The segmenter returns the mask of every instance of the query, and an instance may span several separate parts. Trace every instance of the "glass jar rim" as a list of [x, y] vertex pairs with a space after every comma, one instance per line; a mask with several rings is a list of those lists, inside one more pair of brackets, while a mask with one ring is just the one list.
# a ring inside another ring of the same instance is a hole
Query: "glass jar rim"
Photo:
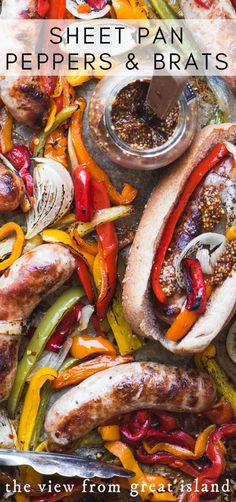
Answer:
[[162, 154], [167, 152], [175, 146], [180, 140], [185, 131], [186, 126], [187, 110], [187, 101], [183, 92], [178, 101], [179, 109], [179, 113], [178, 122], [174, 131], [170, 138], [167, 141], [160, 145], [150, 149], [133, 148], [121, 139], [117, 133], [115, 132], [111, 117], [111, 111], [114, 100], [120, 90], [129, 84], [137, 80], [142, 81], [150, 81], [150, 76], [146, 77], [138, 78], [129, 77], [119, 80], [112, 90], [110, 96], [109, 102], [105, 108], [104, 118], [105, 126], [110, 135], [110, 136], [113, 141], [121, 150], [126, 151], [129, 155], [138, 156], [142, 155], [148, 157], [155, 156], [158, 154]]

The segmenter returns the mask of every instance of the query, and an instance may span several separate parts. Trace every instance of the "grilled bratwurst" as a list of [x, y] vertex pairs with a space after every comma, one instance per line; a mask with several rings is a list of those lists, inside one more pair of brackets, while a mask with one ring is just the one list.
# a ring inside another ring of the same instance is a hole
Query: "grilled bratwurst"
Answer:
[[[0, 279], [0, 328], [2, 322], [25, 321], [43, 298], [61, 286], [65, 281], [69, 279], [75, 267], [75, 261], [73, 257], [67, 249], [57, 244], [44, 244], [27, 253], [20, 258], [4, 273]], [[16, 370], [19, 344], [21, 339], [21, 335], [0, 334], [0, 399], [1, 401], [7, 398], [12, 386]]]
[[22, 178], [8, 168], [3, 165], [5, 164], [0, 163], [0, 211], [12, 211], [16, 209], [22, 201], [23, 196], [25, 192], [25, 186]]
[[93, 375], [77, 386], [70, 390], [57, 400], [48, 413], [45, 424], [45, 428], [55, 443], [65, 445], [87, 433], [109, 419], [122, 413], [131, 412], [138, 409], [151, 409], [166, 410], [176, 412], [202, 412], [211, 406], [215, 397], [215, 385], [209, 377], [194, 370], [185, 370], [180, 368], [168, 367], [157, 363], [145, 362], [134, 362], [110, 369], [102, 371], [97, 375]]
[[[33, 128], [41, 128], [45, 125], [50, 107], [50, 98], [38, 77], [30, 77], [25, 77], [2, 79], [0, 83], [0, 95], [2, 100], [9, 110], [15, 119]], [[37, 0], [2, 0], [2, 8], [1, 17], [5, 19], [36, 19], [39, 17], [37, 13]], [[20, 50], [20, 45], [27, 44], [28, 43], [20, 37], [17, 50]], [[24, 52], [24, 45], [21, 50]], [[29, 36], [33, 36], [31, 32]]]

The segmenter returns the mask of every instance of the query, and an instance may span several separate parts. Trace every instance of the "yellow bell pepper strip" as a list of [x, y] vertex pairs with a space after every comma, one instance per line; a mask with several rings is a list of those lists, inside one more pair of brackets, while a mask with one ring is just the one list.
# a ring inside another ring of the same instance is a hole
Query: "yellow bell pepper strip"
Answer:
[[39, 407], [31, 440], [30, 449], [35, 450], [37, 450], [41, 433], [43, 429], [43, 426], [48, 405], [52, 392], [52, 382], [46, 381], [41, 390], [40, 397], [40, 405]]
[[42, 237], [45, 242], [53, 243], [57, 242], [68, 247], [71, 251], [73, 253], [81, 257], [89, 267], [90, 271], [94, 270], [93, 269], [94, 256], [89, 254], [81, 249], [80, 249], [78, 245], [73, 243], [75, 242], [71, 239], [70, 235], [65, 232], [61, 230], [53, 229], [47, 229], [42, 232]]
[[9, 222], [5, 224], [0, 228], [0, 241], [8, 236], [13, 232], [17, 233], [16, 234], [16, 238], [14, 242], [11, 254], [9, 258], [7, 258], [1, 262], [0, 263], [0, 271], [2, 271], [6, 269], [11, 265], [21, 256], [24, 243], [24, 233], [22, 229], [17, 223], [13, 222]]
[[43, 441], [35, 448], [36, 453], [37, 452], [44, 452], [48, 451], [48, 441], [47, 439]]
[[143, 344], [141, 340], [137, 335], [133, 334], [131, 329], [125, 318], [123, 310], [122, 301], [122, 291], [120, 286], [118, 286], [113, 301], [112, 305], [107, 314], [107, 319], [110, 325], [121, 355], [126, 355], [131, 353], [141, 348]]
[[29, 210], [30, 212], [31, 206], [32, 208], [31, 204], [33, 200], [33, 198], [30, 198], [27, 193], [25, 193], [23, 198], [23, 202], [22, 200], [20, 207], [22, 211], [24, 214], [28, 212]]
[[145, 3], [140, 0], [112, 0], [112, 6], [118, 19], [147, 19], [148, 10], [146, 5], [145, 4]]
[[16, 409], [23, 391], [25, 382], [44, 349], [47, 342], [53, 333], [55, 329], [65, 314], [85, 295], [81, 288], [71, 288], [60, 295], [52, 306], [48, 310], [39, 324], [28, 344], [26, 348], [23, 356], [18, 366], [16, 376], [14, 382], [8, 401], [8, 410], [9, 416], [13, 418], [15, 415]]
[[82, 73], [84, 74], [77, 73], [79, 74], [74, 73], [70, 75], [70, 74], [66, 77], [68, 82], [72, 87], [76, 87], [83, 84], [91, 79], [91, 76], [89, 70], [86, 71]]
[[[181, 340], [189, 331], [198, 319], [200, 314], [193, 311], [187, 310], [189, 309], [184, 309], [176, 318], [170, 327], [167, 331], [165, 335], [167, 339], [175, 342]], [[211, 284], [207, 283], [206, 286], [206, 296], [207, 300], [209, 299], [213, 289]]]
[[72, 345], [70, 351], [72, 356], [79, 359], [82, 359], [88, 356], [99, 353], [104, 354], [115, 355], [116, 353], [115, 349], [113, 345], [110, 341], [105, 338], [100, 336], [79, 335], [73, 337]]
[[217, 389], [225, 398], [231, 405], [235, 416], [236, 414], [236, 391], [231, 384], [226, 374], [223, 370], [219, 365], [215, 358], [216, 352], [215, 346], [212, 344], [201, 354], [195, 356], [195, 362], [198, 368], [204, 368], [210, 375], [212, 377], [216, 384]]
[[62, 77], [60, 76], [58, 76], [56, 85], [52, 95], [51, 96], [52, 98], [56, 98], [60, 97], [63, 91], [63, 86]]
[[57, 161], [61, 163], [64, 167], [68, 168], [67, 155], [67, 139], [64, 131], [63, 128], [57, 128], [56, 130], [50, 133], [46, 140], [44, 153], [44, 157], [52, 159]]
[[142, 500], [164, 501], [175, 501], [176, 497], [170, 492], [158, 493], [157, 491], [161, 484], [168, 485], [168, 480], [164, 477], [164, 484], [161, 477], [157, 476], [158, 483], [155, 487], [155, 491], [150, 492], [150, 485], [147, 479], [146, 474], [142, 471], [131, 450], [128, 446], [123, 443], [119, 441], [114, 441], [110, 442], [106, 442], [104, 446], [109, 452], [118, 457], [123, 467], [132, 471], [136, 474], [131, 478], [129, 480], [130, 485], [133, 483], [137, 484], [137, 490]]
[[54, 99], [51, 99], [51, 108], [50, 113], [48, 118], [47, 123], [44, 129], [45, 134], [46, 133], [50, 131], [55, 121], [55, 119], [57, 112], [57, 107], [56, 103]]
[[109, 197], [112, 203], [117, 205], [124, 204], [130, 204], [135, 198], [137, 194], [137, 190], [129, 184], [125, 184], [122, 193], [119, 193], [112, 184], [108, 176], [102, 168], [93, 160], [85, 146], [83, 141], [82, 134], [82, 127], [83, 117], [86, 105], [86, 101], [82, 97], [77, 101], [79, 108], [73, 115], [70, 128], [73, 145], [78, 159], [78, 164], [86, 164], [88, 168], [93, 179], [97, 181], [104, 181], [108, 192]]
[[231, 240], [229, 241], [234, 240], [236, 239], [236, 225], [229, 227], [228, 230], [226, 232], [226, 239]]
[[13, 149], [14, 145], [12, 140], [13, 118], [6, 108], [4, 106], [0, 111], [0, 144], [1, 152], [4, 154]]
[[63, 108], [68, 107], [74, 104], [75, 103], [75, 99], [76, 97], [74, 88], [68, 82], [66, 77], [62, 77], [63, 90], [62, 94], [63, 98]]
[[40, 403], [40, 391], [42, 387], [46, 381], [55, 379], [57, 376], [57, 371], [51, 368], [44, 367], [36, 371], [31, 380], [26, 395], [20, 419], [18, 431], [18, 444], [20, 449], [26, 451], [29, 449], [37, 415]]
[[66, 229], [68, 227], [70, 228], [76, 221], [76, 217], [74, 213], [70, 213], [64, 216], [51, 226], [52, 229], [55, 229], [53, 228], [60, 230]]
[[[130, 355], [125, 357], [113, 355], [100, 355], [93, 359], [88, 361], [83, 362], [78, 365], [65, 370], [61, 372], [57, 378], [53, 383], [53, 389], [58, 390], [68, 386], [77, 384], [94, 374], [107, 369], [134, 361]], [[74, 361], [72, 358], [72, 362], [74, 365]]]
[[71, 236], [72, 241], [75, 240], [78, 246], [85, 251], [90, 254], [96, 256], [98, 252], [98, 243], [94, 241], [95, 242], [86, 241], [81, 237], [80, 236], [75, 227], [70, 233], [70, 238]]
[[98, 292], [99, 293], [101, 289], [101, 283], [102, 279], [101, 272], [101, 257], [99, 252], [94, 259], [93, 270], [93, 276], [94, 282]]
[[107, 426], [102, 426], [98, 428], [98, 431], [104, 441], [119, 441], [120, 439], [120, 429], [118, 425], [105, 425]]
[[215, 429], [215, 425], [210, 425], [205, 429], [201, 432], [196, 441], [195, 445], [194, 452], [191, 451], [179, 446], [173, 445], [166, 443], [158, 443], [152, 446], [146, 441], [143, 441], [143, 446], [146, 452], [151, 455], [161, 451], [165, 451], [174, 455], [184, 460], [188, 459], [195, 460], [201, 458], [204, 454], [207, 444], [208, 439], [210, 435]]

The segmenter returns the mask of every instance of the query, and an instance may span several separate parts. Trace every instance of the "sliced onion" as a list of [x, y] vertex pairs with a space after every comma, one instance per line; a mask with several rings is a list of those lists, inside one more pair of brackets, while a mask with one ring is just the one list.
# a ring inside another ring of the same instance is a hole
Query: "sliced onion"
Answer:
[[233, 156], [236, 163], [236, 145], [233, 144], [233, 143], [226, 141], [224, 141], [224, 144], [229, 152], [229, 154], [230, 152]]
[[74, 16], [77, 18], [82, 19], [94, 19], [98, 18], [105, 17], [110, 10], [111, 6], [107, 4], [103, 9], [97, 10], [91, 10], [91, 12], [87, 13], [79, 13], [77, 9], [79, 5], [80, 4], [85, 3], [80, 1], [74, 0], [67, 0], [66, 3], [66, 7], [69, 12]]
[[212, 274], [213, 270], [210, 259], [209, 249], [203, 248], [198, 250], [196, 255], [196, 259], [198, 259], [201, 265], [202, 272], [206, 274]]
[[34, 204], [32, 208], [26, 215], [27, 229], [26, 239], [29, 239], [35, 236], [48, 226], [63, 217], [69, 210], [73, 200], [74, 191], [71, 177], [68, 171], [58, 162], [51, 159], [41, 158], [36, 158], [34, 159], [37, 164], [34, 170]]
[[12, 252], [13, 245], [15, 241], [15, 237], [10, 237], [5, 239], [0, 242], [0, 260], [3, 260], [6, 256]]
[[78, 222], [77, 226], [75, 227], [80, 236], [82, 237], [95, 230], [96, 226], [104, 223], [113, 221], [130, 215], [133, 211], [133, 206], [125, 206], [122, 205], [103, 209], [95, 212], [93, 219], [89, 222], [85, 223], [86, 222]]
[[72, 334], [74, 335], [87, 329], [90, 319], [94, 311], [94, 307], [90, 305], [85, 305], [82, 310], [81, 313], [81, 315], [78, 326], [77, 326], [75, 332]]
[[19, 173], [9, 160], [3, 155], [0, 152], [0, 158], [5, 166], [8, 168], [12, 171], [19, 176], [20, 176]]
[[[11, 254], [15, 240], [15, 238], [14, 237], [10, 237], [0, 241], [0, 260], [3, 260], [7, 255]], [[41, 236], [37, 235], [32, 239], [27, 240], [24, 245], [22, 254], [24, 254], [39, 246], [43, 241]]]
[[23, 332], [22, 331], [24, 325], [24, 322], [22, 321], [0, 321], [0, 336], [1, 334], [12, 335], [19, 335]]
[[226, 342], [226, 348], [229, 356], [235, 365], [236, 363], [236, 320], [235, 320], [230, 329], [227, 335]]
[[70, 350], [72, 343], [72, 338], [71, 336], [66, 339], [66, 340], [61, 349], [58, 353], [47, 350], [45, 350], [40, 358], [35, 365], [32, 371], [26, 381], [30, 381], [32, 377], [40, 368], [47, 367], [57, 370], [59, 370], [60, 366], [62, 365], [68, 354]]
[[188, 245], [184, 248], [178, 257], [176, 261], [175, 267], [176, 271], [176, 278], [178, 283], [180, 287], [184, 287], [183, 276], [181, 264], [183, 259], [189, 256], [196, 255], [199, 249], [201, 249], [203, 245], [209, 246], [210, 251], [215, 248], [222, 245], [226, 240], [224, 235], [212, 232], [208, 232], [198, 236], [190, 241]]
[[219, 245], [211, 255], [210, 260], [211, 258], [211, 263], [213, 268], [215, 267], [216, 263], [221, 255], [224, 251], [226, 246], [226, 239], [221, 243], [223, 244]]
[[12, 450], [16, 449], [17, 445], [17, 436], [15, 428], [12, 421], [8, 418], [7, 413], [5, 409], [0, 409], [0, 425], [1, 423], [0, 432], [0, 448], [3, 449], [12, 449]]

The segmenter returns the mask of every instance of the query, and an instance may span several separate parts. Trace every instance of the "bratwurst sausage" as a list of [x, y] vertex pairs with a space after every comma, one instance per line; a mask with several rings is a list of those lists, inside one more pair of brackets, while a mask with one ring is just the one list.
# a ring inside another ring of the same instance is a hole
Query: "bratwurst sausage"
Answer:
[[[41, 128], [45, 126], [50, 108], [50, 98], [40, 80], [37, 76], [22, 76], [18, 78], [13, 77], [1, 80], [0, 87], [0, 94], [2, 100], [15, 119], [33, 128]], [[37, 0], [3, 0], [2, 5], [1, 17], [4, 19], [14, 20], [21, 19], [35, 19], [39, 18], [37, 11]], [[15, 32], [12, 27], [13, 36], [12, 45], [17, 42], [17, 50], [20, 52], [25, 52], [27, 48], [27, 37], [30, 37], [29, 44], [38, 36], [38, 29], [37, 25], [32, 24], [30, 32], [28, 28], [26, 33], [20, 33], [18, 39], [17, 26]]]
[[16, 209], [22, 201], [25, 191], [25, 186], [22, 178], [17, 174], [12, 171], [7, 167], [5, 167], [0, 161], [0, 211], [12, 211]]
[[[43, 298], [61, 286], [65, 281], [69, 279], [75, 268], [75, 260], [69, 251], [65, 248], [57, 244], [46, 244], [36, 248], [19, 258], [0, 278], [0, 368], [0, 401], [5, 400], [7, 398], [12, 386], [17, 366], [18, 350], [21, 338], [20, 334], [12, 334], [4, 333], [4, 322], [25, 321]], [[19, 333], [19, 324], [15, 332]]]
[[93, 375], [77, 386], [70, 390], [57, 400], [48, 412], [45, 424], [45, 428], [54, 442], [65, 445], [87, 433], [102, 423], [121, 413], [125, 413], [144, 408], [164, 410], [179, 412], [202, 412], [211, 406], [215, 397], [215, 385], [207, 375], [200, 374], [195, 370], [185, 370], [181, 368], [170, 367], [156, 363], [146, 362], [134, 362], [100, 372], [98, 375]]

